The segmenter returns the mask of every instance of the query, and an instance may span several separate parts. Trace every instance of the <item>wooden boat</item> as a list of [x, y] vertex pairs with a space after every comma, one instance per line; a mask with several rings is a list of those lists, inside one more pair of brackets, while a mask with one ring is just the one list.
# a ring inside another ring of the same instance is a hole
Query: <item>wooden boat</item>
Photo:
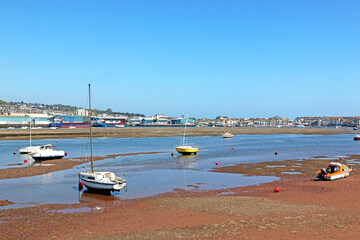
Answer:
[[228, 132], [223, 133], [222, 137], [225, 138], [233, 138], [234, 136], [230, 131], [226, 131]]
[[[118, 177], [112, 172], [98, 172], [94, 171], [93, 166], [93, 159], [92, 136], [92, 124], [90, 124], [90, 138], [91, 160], [91, 171], [79, 172], [79, 180], [89, 191], [98, 192], [110, 193], [112, 191], [119, 191], [127, 186], [126, 180], [124, 178]], [[89, 117], [91, 120], [91, 106], [90, 87], [90, 83], [89, 85]]]
[[35, 160], [44, 160], [59, 159], [63, 158], [65, 156], [65, 152], [62, 150], [56, 150], [52, 149], [51, 144], [45, 144], [47, 145], [40, 146], [40, 148], [34, 152], [30, 153], [30, 156]]
[[327, 167], [326, 169], [324, 168], [318, 171], [317, 172], [316, 178], [323, 180], [334, 180], [348, 177], [350, 172], [352, 171], [352, 169], [345, 165], [341, 163], [335, 162], [331, 162]]
[[197, 153], [199, 150], [199, 149], [195, 144], [191, 143], [186, 143], [186, 129], [187, 121], [185, 121], [184, 132], [184, 134], [181, 142], [180, 145], [176, 145], [175, 148], [175, 150], [179, 153], [184, 155], [197, 154]]

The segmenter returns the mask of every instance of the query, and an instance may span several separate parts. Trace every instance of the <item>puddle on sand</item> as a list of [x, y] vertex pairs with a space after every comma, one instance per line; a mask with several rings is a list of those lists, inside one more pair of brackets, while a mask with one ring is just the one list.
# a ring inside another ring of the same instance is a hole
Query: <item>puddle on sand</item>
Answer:
[[286, 167], [286, 165], [270, 165], [265, 167], [271, 168], [275, 168]]
[[[86, 207], [82, 207], [80, 208], [63, 209], [57, 210], [51, 210], [48, 212], [60, 213], [69, 214], [76, 213], [80, 213], [91, 212], [92, 210], [92, 208]], [[97, 211], [100, 211], [96, 209], [94, 209]], [[101, 208], [100, 209], [101, 211]]]
[[227, 192], [222, 192], [216, 195], [219, 196], [228, 195], [232, 195], [235, 193], [231, 191], [225, 191]]
[[280, 172], [283, 174], [295, 175], [296, 174], [303, 174], [300, 172]]

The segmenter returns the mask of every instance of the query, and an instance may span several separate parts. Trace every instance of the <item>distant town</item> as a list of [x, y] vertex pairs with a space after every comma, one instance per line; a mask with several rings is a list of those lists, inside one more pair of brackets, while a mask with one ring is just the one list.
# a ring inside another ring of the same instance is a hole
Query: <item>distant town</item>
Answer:
[[182, 117], [170, 117], [163, 114], [157, 114], [153, 116], [146, 116], [142, 114], [114, 112], [109, 108], [106, 110], [100, 110], [96, 109], [92, 110], [91, 118], [90, 122], [89, 113], [87, 109], [64, 105], [59, 104], [53, 105], [34, 103], [14, 102], [5, 102], [0, 100], [0, 128], [27, 128], [31, 125], [34, 127], [69, 128], [84, 127], [89, 127], [91, 122], [92, 126], [97, 127], [114, 127], [137, 126], [145, 127], [150, 126], [165, 126], [169, 127], [184, 126], [184, 125], [198, 127], [356, 127], [360, 126], [360, 116], [348, 116], [336, 117], [330, 116], [316, 117], [298, 117], [293, 120], [286, 118], [277, 116], [266, 118], [230, 118], [226, 116], [219, 116], [214, 119], [206, 118], [199, 119], [192, 117], [180, 116]]

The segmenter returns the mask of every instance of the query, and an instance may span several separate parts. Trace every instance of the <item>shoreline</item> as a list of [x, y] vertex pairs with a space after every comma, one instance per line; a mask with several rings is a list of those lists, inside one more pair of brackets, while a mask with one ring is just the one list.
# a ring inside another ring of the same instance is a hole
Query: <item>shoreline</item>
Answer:
[[[210, 136], [221, 136], [226, 131], [230, 131], [235, 135], [261, 135], [284, 134], [320, 135], [351, 134], [357, 133], [350, 129], [309, 128], [280, 128], [258, 127], [205, 127], [195, 128], [187, 128], [187, 137]], [[183, 135], [183, 128], [179, 127], [175, 128], [157, 127], [127, 127], [123, 128], [93, 128], [93, 138], [101, 137], [118, 138], [136, 138], [159, 137], [171, 137]], [[79, 128], [74, 129], [32, 129], [32, 140], [41, 139], [73, 138], [89, 138], [89, 129]], [[29, 140], [29, 129], [5, 129], [0, 131], [0, 141], [11, 140]]]

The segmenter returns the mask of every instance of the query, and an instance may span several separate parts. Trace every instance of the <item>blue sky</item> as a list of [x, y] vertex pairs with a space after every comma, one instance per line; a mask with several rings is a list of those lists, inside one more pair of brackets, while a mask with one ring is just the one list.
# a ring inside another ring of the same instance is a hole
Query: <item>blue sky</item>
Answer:
[[135, 112], [150, 115], [161, 113], [171, 116], [179, 116], [186, 113], [199, 118], [226, 115], [230, 117], [270, 117], [276, 115], [293, 118], [300, 116], [349, 116], [360, 115], [360, 1], [239, 1], [190, 0], [136, 1], [65, 1], [9, 1], [0, 0], [0, 99], [6, 101], [20, 101], [81, 106], [87, 107], [87, 84], [92, 83], [92, 106], [101, 109], [110, 108], [114, 111]]

